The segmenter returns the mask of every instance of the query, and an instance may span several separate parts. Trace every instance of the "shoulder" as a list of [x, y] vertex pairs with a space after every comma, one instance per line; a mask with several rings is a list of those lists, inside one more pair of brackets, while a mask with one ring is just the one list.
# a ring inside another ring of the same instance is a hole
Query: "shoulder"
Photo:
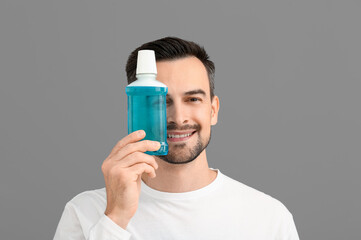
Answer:
[[277, 239], [299, 239], [292, 215], [291, 213], [283, 203], [277, 199], [263, 192], [242, 183], [227, 176], [223, 175], [222, 192], [228, 196], [227, 205], [231, 206], [232, 211], [236, 212], [246, 218], [249, 225], [254, 224], [255, 228], [259, 228], [261, 226], [268, 228], [272, 236], [276, 236]]
[[56, 236], [60, 237], [59, 236], [63, 234], [69, 235], [74, 234], [80, 234], [81, 231], [88, 240], [88, 234], [90, 231], [91, 227], [95, 225], [103, 215], [104, 213], [106, 202], [106, 197], [105, 188], [102, 189], [99, 189], [87, 191], [78, 194], [66, 203], [61, 219], [58, 225]]
[[251, 209], [263, 212], [267, 212], [283, 216], [288, 216], [292, 215], [283, 203], [277, 199], [263, 192], [238, 181], [223, 174], [223, 189], [227, 195], [228, 193], [230, 198], [237, 202], [247, 206]]
[[89, 210], [104, 211], [106, 204], [106, 193], [105, 188], [101, 188], [101, 189], [90, 190], [79, 193], [68, 202], [67, 205], [73, 208], [78, 211], [83, 212], [89, 212]]

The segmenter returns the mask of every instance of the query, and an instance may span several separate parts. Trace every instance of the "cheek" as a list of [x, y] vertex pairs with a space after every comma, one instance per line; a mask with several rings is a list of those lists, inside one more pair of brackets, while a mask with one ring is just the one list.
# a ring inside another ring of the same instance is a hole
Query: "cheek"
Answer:
[[200, 124], [203, 129], [207, 129], [210, 128], [211, 122], [211, 110], [205, 109], [197, 109], [199, 110], [195, 111], [194, 117], [195, 121], [196, 121]]

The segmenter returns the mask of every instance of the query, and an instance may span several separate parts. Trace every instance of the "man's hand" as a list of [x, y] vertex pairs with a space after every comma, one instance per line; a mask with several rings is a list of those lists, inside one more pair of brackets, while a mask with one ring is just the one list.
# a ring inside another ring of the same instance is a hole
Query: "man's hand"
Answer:
[[125, 230], [130, 220], [134, 215], [138, 207], [141, 184], [141, 177], [144, 172], [148, 173], [150, 177], [154, 178], [156, 175], [155, 171], [158, 167], [154, 157], [143, 152], [149, 151], [157, 151], [160, 147], [160, 142], [147, 140], [139, 141], [145, 137], [145, 133], [143, 130], [139, 130], [128, 135], [122, 139], [115, 145], [110, 154], [104, 161], [101, 168], [104, 176], [106, 188], [107, 200], [107, 206], [105, 212], [105, 214]]

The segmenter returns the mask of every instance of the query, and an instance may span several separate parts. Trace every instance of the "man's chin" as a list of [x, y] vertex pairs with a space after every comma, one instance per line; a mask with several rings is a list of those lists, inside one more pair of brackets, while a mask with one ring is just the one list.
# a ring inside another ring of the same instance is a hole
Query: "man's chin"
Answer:
[[158, 156], [157, 157], [171, 164], [185, 164], [190, 162], [194, 160], [196, 158], [191, 158], [190, 156], [186, 156], [185, 154], [180, 151], [171, 151], [171, 149], [168, 153], [168, 155]]

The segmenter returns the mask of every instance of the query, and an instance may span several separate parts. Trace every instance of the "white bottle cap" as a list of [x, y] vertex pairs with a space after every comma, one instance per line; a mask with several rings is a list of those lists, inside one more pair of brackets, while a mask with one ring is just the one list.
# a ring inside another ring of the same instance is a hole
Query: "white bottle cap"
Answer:
[[153, 50], [142, 50], [138, 51], [137, 63], [136, 74], [157, 74], [156, 62], [155, 53]]

